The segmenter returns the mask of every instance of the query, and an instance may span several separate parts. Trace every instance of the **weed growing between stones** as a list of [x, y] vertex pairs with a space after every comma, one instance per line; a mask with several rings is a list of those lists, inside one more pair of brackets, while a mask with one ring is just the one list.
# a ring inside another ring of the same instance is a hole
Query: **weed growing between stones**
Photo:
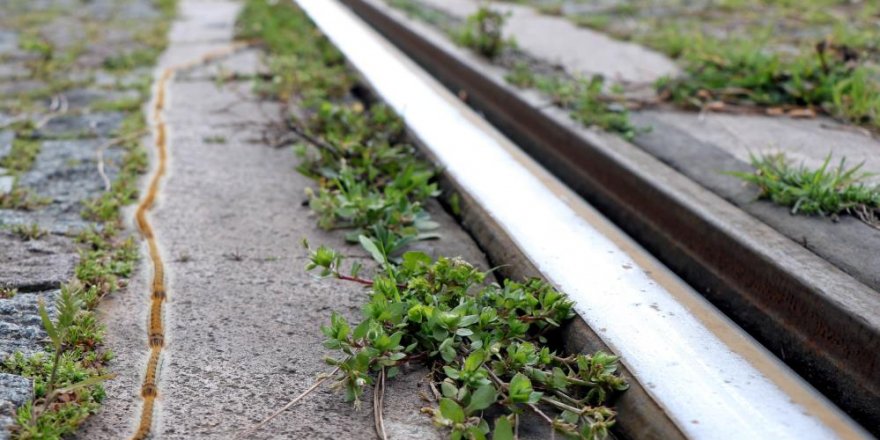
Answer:
[[[17, 352], [3, 363], [3, 369], [7, 372], [33, 378], [35, 400], [19, 408], [16, 417], [17, 424], [14, 436], [21, 439], [46, 439], [57, 438], [73, 432], [82, 421], [98, 408], [104, 396], [103, 389], [98, 384], [113, 377], [104, 373], [104, 364], [113, 357], [109, 352], [100, 353], [96, 351], [94, 344], [84, 345], [85, 335], [100, 331], [93, 319], [82, 307], [83, 285], [74, 282], [62, 287], [56, 303], [54, 321], [50, 316], [44, 304], [40, 301], [39, 308], [40, 316], [51, 342], [52, 354], [38, 353], [28, 358]], [[88, 322], [91, 328], [82, 324]]]
[[11, 231], [17, 236], [23, 240], [27, 241], [40, 239], [45, 236], [48, 232], [44, 230], [36, 223], [33, 223], [29, 225], [19, 224], [13, 225]]
[[41, 142], [28, 139], [13, 139], [12, 148], [8, 155], [0, 159], [0, 167], [13, 171], [15, 173], [21, 173], [30, 169], [40, 151]]
[[[721, 4], [706, 2], [694, 4], [648, 0], [634, 0], [623, 3], [610, 3], [589, 10], [573, 7], [569, 18], [576, 24], [595, 29], [622, 40], [632, 40], [662, 52], [677, 60], [687, 74], [685, 78], [664, 80], [657, 83], [661, 96], [688, 107], [718, 109], [720, 104], [763, 107], [775, 113], [795, 111], [800, 116], [816, 110], [875, 130], [880, 129], [880, 72], [877, 68], [878, 48], [877, 17], [880, 5], [820, 0], [806, 0], [795, 2], [769, 2], [761, 0], [743, 0]], [[541, 10], [548, 4], [542, 0], [506, 0], [530, 4]]]
[[318, 226], [327, 229], [348, 229], [347, 240], [355, 244], [361, 234], [379, 240], [383, 248], [392, 254], [414, 240], [436, 238], [431, 231], [437, 227], [422, 206], [426, 200], [439, 194], [432, 167], [416, 158], [416, 148], [407, 140], [402, 122], [389, 108], [381, 104], [366, 107], [349, 94], [357, 81], [346, 68], [343, 57], [327, 39], [315, 39], [313, 26], [301, 11], [285, 6], [270, 6], [257, 1], [248, 2], [239, 20], [239, 38], [260, 40], [272, 56], [268, 61], [272, 74], [269, 84], [257, 84], [258, 90], [283, 101], [293, 100], [306, 111], [301, 115], [289, 115], [288, 126], [304, 140], [294, 150], [302, 159], [298, 169], [303, 174], [316, 180], [319, 188], [308, 193], [310, 207], [318, 214]]
[[731, 173], [737, 177], [758, 187], [760, 191], [759, 197], [769, 199], [778, 204], [791, 207], [791, 214], [821, 215], [836, 216], [842, 214], [854, 215], [869, 224], [880, 228], [880, 186], [871, 186], [864, 184], [864, 179], [871, 175], [866, 173], [860, 173], [861, 164], [847, 169], [844, 158], [836, 167], [830, 167], [831, 154], [818, 169], [809, 169], [803, 165], [795, 167], [783, 154], [764, 156], [752, 156], [751, 161], [756, 170], [754, 173]]
[[34, 210], [51, 202], [51, 200], [36, 194], [28, 188], [17, 186], [10, 192], [0, 196], [0, 209], [11, 209], [29, 211]]
[[459, 44], [474, 50], [481, 55], [491, 60], [497, 57], [507, 47], [515, 45], [514, 40], [504, 40], [503, 29], [508, 16], [505, 14], [492, 9], [487, 6], [481, 6], [475, 13], [468, 17], [464, 25], [454, 36], [454, 40]]
[[[533, 412], [553, 430], [572, 437], [586, 439], [605, 438], [615, 419], [615, 411], [604, 405], [611, 395], [628, 387], [616, 374], [618, 357], [601, 352], [563, 357], [547, 348], [547, 334], [574, 315], [572, 302], [543, 281], [534, 279], [523, 282], [506, 281], [501, 285], [487, 282], [488, 274], [457, 258], [432, 259], [422, 252], [406, 252], [399, 265], [391, 263], [379, 247], [366, 244], [367, 248], [384, 269], [371, 280], [357, 278], [356, 268], [351, 275], [341, 274], [342, 258], [338, 252], [322, 247], [311, 252], [308, 270], [319, 270], [321, 275], [370, 285], [371, 300], [362, 309], [364, 320], [352, 327], [341, 315], [332, 315], [330, 325], [322, 327], [327, 348], [340, 351], [340, 356], [326, 359], [328, 364], [340, 368], [333, 376], [333, 387], [345, 393], [346, 400], [358, 404], [365, 387], [395, 376], [403, 364], [417, 362], [429, 365], [439, 386], [439, 406], [422, 410], [432, 416], [435, 424], [451, 430], [451, 438], [482, 439], [491, 433], [494, 439], [513, 438], [521, 413]], [[489, 412], [496, 414], [490, 425]]]
[[[627, 389], [625, 383], [616, 373], [618, 358], [604, 353], [562, 356], [547, 348], [547, 334], [574, 315], [570, 299], [540, 280], [495, 284], [487, 281], [489, 274], [456, 257], [433, 260], [423, 253], [406, 252], [406, 245], [434, 227], [421, 205], [439, 194], [432, 167], [418, 158], [414, 147], [407, 142], [403, 124], [390, 109], [380, 104], [366, 105], [349, 92], [357, 80], [344, 68], [342, 56], [319, 35], [303, 13], [291, 4], [250, 0], [239, 20], [240, 36], [262, 40], [269, 51], [275, 97], [294, 100], [303, 111], [294, 118], [290, 128], [304, 140], [296, 149], [302, 160], [299, 171], [315, 180], [319, 188], [308, 197], [322, 227], [347, 229], [347, 239], [361, 243], [379, 265], [379, 273], [370, 279], [361, 277], [358, 263], [343, 273], [341, 253], [324, 247], [311, 250], [307, 270], [319, 271], [320, 275], [370, 287], [370, 300], [362, 309], [364, 320], [354, 325], [335, 313], [323, 330], [326, 348], [340, 352], [326, 361], [334, 370], [320, 377], [308, 390], [253, 429], [257, 429], [328, 380], [358, 407], [365, 388], [373, 386], [377, 434], [385, 437], [381, 406], [386, 379], [394, 378], [401, 366], [411, 363], [425, 364], [433, 370], [436, 405], [423, 410], [454, 439], [513, 439], [522, 413], [533, 412], [553, 430], [578, 439], [604, 438], [615, 421], [615, 412], [605, 405], [614, 393]], [[317, 76], [331, 72], [343, 77], [317, 80]], [[285, 63], [272, 61], [292, 57]], [[289, 71], [294, 62], [299, 70]]]
[[17, 289], [12, 287], [7, 286], [3, 286], [1, 287], [0, 288], [0, 298], [5, 299], [9, 299], [13, 298], [17, 295], [18, 291]]
[[679, 58], [688, 75], [679, 79], [666, 78], [657, 83], [660, 95], [683, 105], [701, 109], [710, 103], [719, 103], [776, 108], [780, 111], [802, 108], [814, 109], [845, 120], [876, 129], [880, 128], [880, 89], [877, 72], [867, 67], [858, 65], [858, 53], [847, 47], [824, 42], [818, 44], [815, 51], [789, 56], [767, 51], [760, 41], [750, 40], [721, 41], [708, 38], [693, 38], [681, 50]]

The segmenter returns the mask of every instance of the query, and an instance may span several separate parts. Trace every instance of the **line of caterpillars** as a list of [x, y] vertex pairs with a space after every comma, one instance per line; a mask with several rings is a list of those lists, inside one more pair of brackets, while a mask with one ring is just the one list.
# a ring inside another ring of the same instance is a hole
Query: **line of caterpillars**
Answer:
[[166, 106], [168, 85], [173, 78], [176, 72], [201, 65], [231, 54], [250, 44], [244, 42], [235, 44], [225, 49], [207, 54], [195, 61], [167, 68], [163, 70], [156, 84], [154, 104], [152, 108], [152, 118], [154, 125], [154, 144], [158, 164], [151, 178], [145, 195], [137, 207], [135, 218], [137, 226], [148, 247], [148, 251], [153, 270], [153, 275], [150, 290], [150, 306], [148, 328], [148, 341], [150, 352], [141, 388], [143, 403], [139, 424], [131, 440], [143, 440], [149, 436], [152, 430], [155, 401], [159, 395], [158, 382], [158, 374], [160, 359], [165, 341], [165, 332], [163, 318], [163, 306], [166, 300], [165, 270], [154, 231], [146, 215], [154, 205], [160, 189], [161, 179], [166, 175], [168, 156], [167, 128], [163, 115]]

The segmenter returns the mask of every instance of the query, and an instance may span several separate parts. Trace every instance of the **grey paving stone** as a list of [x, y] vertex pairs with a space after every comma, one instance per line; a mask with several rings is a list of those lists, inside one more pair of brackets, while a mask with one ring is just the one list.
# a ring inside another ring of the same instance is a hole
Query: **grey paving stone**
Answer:
[[[12, 287], [24, 292], [31, 291], [49, 290], [57, 288], [73, 276], [76, 263], [78, 259], [74, 244], [70, 238], [51, 234], [37, 240], [25, 241], [9, 232], [0, 232], [0, 265], [3, 269], [0, 273], [0, 286]], [[0, 337], [4, 332], [0, 331]]]
[[27, 77], [30, 73], [24, 62], [18, 62], [10, 61], [0, 64], [0, 80], [22, 79]]
[[32, 380], [20, 376], [4, 373], [0, 373], [0, 440], [5, 440], [11, 437], [9, 429], [14, 423], [14, 419], [17, 408], [25, 404], [33, 398], [33, 385]]
[[26, 403], [33, 398], [33, 388], [31, 379], [7, 373], [0, 373], [0, 401], [10, 402], [17, 407]]
[[36, 80], [21, 80], [19, 81], [0, 82], [0, 97], [9, 98], [14, 98], [43, 89], [46, 85], [44, 82]]
[[[104, 190], [104, 183], [97, 169], [97, 151], [106, 141], [94, 139], [45, 141], [32, 169], [19, 178], [19, 185], [26, 187], [43, 197], [50, 198], [50, 204], [34, 212], [27, 213], [0, 210], [0, 223], [38, 223], [45, 229], [59, 233], [67, 233], [88, 227], [89, 223], [82, 218], [81, 213], [84, 207], [84, 202], [99, 196]], [[108, 148], [103, 154], [105, 174], [112, 182], [118, 172], [120, 162], [124, 153], [118, 148]]]
[[0, 130], [0, 159], [6, 156], [10, 153], [12, 146], [13, 140], [15, 139], [15, 135], [14, 131], [10, 130]]
[[37, 137], [75, 137], [88, 136], [109, 137], [114, 131], [118, 129], [124, 117], [123, 113], [115, 112], [101, 112], [81, 115], [65, 115], [54, 117], [40, 129], [36, 131]]
[[10, 30], [0, 30], [0, 54], [8, 54], [14, 52], [18, 49], [18, 33]]
[[[45, 141], [32, 169], [22, 179], [22, 183], [39, 190], [40, 193], [53, 198], [68, 201], [78, 201], [98, 195], [99, 189], [103, 189], [103, 182], [97, 171], [97, 159], [98, 149], [104, 145], [106, 141], [93, 139]], [[123, 152], [117, 148], [108, 148], [104, 152], [105, 171], [110, 179], [114, 178], [118, 168], [117, 163], [121, 158]], [[66, 186], [78, 186], [70, 189]]]
[[151, 68], [138, 68], [121, 74], [104, 71], [96, 71], [94, 77], [94, 85], [98, 87], [107, 87], [130, 88], [134, 87], [143, 82], [145, 78], [147, 82], [151, 82]]
[[50, 22], [42, 27], [41, 36], [52, 45], [53, 50], [60, 52], [69, 49], [87, 38], [86, 29], [78, 18], [66, 15], [59, 15]]
[[0, 196], [4, 195], [12, 191], [14, 187], [15, 181], [15, 177], [11, 176], [6, 176], [0, 175]]
[[97, 103], [115, 101], [129, 99], [135, 99], [139, 97], [138, 91], [133, 90], [121, 91], [101, 90], [100, 89], [75, 89], [63, 93], [67, 101], [69, 110], [77, 110], [86, 109]]
[[119, 20], [130, 20], [134, 19], [147, 20], [154, 20], [160, 18], [160, 12], [154, 7], [152, 3], [140, 1], [138, 2], [127, 2], [119, 6], [115, 18]]
[[10, 355], [19, 352], [27, 356], [43, 351], [48, 337], [42, 325], [38, 310], [38, 305], [42, 299], [51, 315], [54, 315], [54, 304], [59, 291], [50, 291], [37, 293], [19, 293], [12, 298], [0, 299], [0, 359], [4, 359]]

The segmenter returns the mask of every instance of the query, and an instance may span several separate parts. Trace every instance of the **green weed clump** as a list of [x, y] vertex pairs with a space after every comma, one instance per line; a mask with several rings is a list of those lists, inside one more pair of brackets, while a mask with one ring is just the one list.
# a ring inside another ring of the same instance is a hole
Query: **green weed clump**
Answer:
[[853, 54], [843, 48], [820, 43], [815, 52], [790, 57], [766, 50], [762, 42], [754, 40], [737, 40], [721, 41], [708, 38], [692, 38], [690, 44], [682, 48], [679, 59], [688, 74], [686, 78], [660, 80], [658, 89], [677, 102], [698, 107], [712, 101], [768, 107], [788, 106], [801, 107], [812, 107], [843, 119], [880, 129], [880, 72], [853, 63]]
[[847, 168], [843, 158], [837, 167], [830, 167], [831, 155], [827, 157], [822, 166], [817, 169], [809, 169], [804, 166], [794, 166], [782, 154], [765, 156], [753, 156], [751, 161], [756, 170], [754, 173], [733, 173], [736, 177], [756, 185], [760, 190], [760, 197], [781, 205], [791, 207], [792, 214], [823, 215], [836, 215], [848, 213], [858, 216], [864, 220], [876, 219], [876, 214], [880, 214], [880, 186], [868, 186], [862, 181], [871, 174], [860, 173], [861, 165]]
[[[430, 237], [435, 226], [424, 209], [424, 202], [439, 195], [433, 167], [420, 159], [414, 146], [408, 141], [403, 122], [386, 106], [359, 99], [353, 91], [357, 81], [343, 65], [342, 59], [295, 6], [287, 3], [270, 4], [260, 0], [249, 0], [239, 23], [245, 37], [263, 39], [272, 58], [297, 53], [295, 64], [303, 68], [288, 80], [282, 79], [291, 72], [273, 70], [275, 85], [288, 83], [323, 89], [275, 87], [270, 89], [280, 99], [293, 99], [303, 111], [290, 118], [290, 127], [301, 140], [295, 150], [301, 159], [299, 171], [317, 181], [317, 189], [309, 193], [309, 203], [323, 229], [345, 229], [348, 240], [360, 244], [377, 262], [380, 272], [372, 278], [361, 278], [362, 265], [355, 263], [343, 274], [343, 255], [324, 246], [311, 250], [307, 269], [328, 277], [370, 286], [370, 300], [362, 309], [364, 320], [354, 325], [335, 312], [322, 330], [326, 338], [325, 347], [340, 353], [326, 361], [335, 370], [310, 389], [329, 379], [347, 400], [359, 406], [366, 387], [374, 387], [374, 407], [380, 408], [386, 379], [393, 378], [404, 365], [415, 363], [430, 366], [437, 390], [436, 405], [423, 409], [437, 425], [449, 431], [450, 438], [513, 439], [522, 412], [534, 412], [553, 431], [581, 439], [606, 438], [616, 415], [605, 403], [628, 386], [616, 373], [619, 358], [603, 353], [562, 356], [546, 347], [553, 331], [574, 316], [572, 301], [542, 281], [490, 283], [489, 274], [458, 258], [431, 258], [423, 253], [405, 251], [411, 241]], [[342, 77], [332, 81], [310, 79], [328, 71]], [[377, 411], [377, 432], [383, 429], [381, 410]], [[601, 90], [601, 81], [595, 82], [591, 91]]]
[[506, 40], [503, 35], [503, 29], [507, 19], [507, 14], [496, 11], [486, 6], [481, 6], [476, 12], [467, 18], [465, 23], [462, 27], [454, 36], [456, 42], [461, 45], [472, 49], [489, 59], [495, 59], [507, 47], [513, 45], [512, 40]]
[[112, 355], [108, 353], [100, 354], [93, 351], [86, 352], [81, 345], [80, 337], [83, 331], [82, 322], [85, 316], [81, 299], [82, 285], [74, 283], [63, 287], [56, 302], [56, 319], [51, 319], [44, 304], [40, 302], [39, 311], [42, 322], [51, 342], [52, 356], [40, 352], [29, 358], [17, 353], [7, 359], [2, 366], [5, 371], [32, 378], [34, 382], [35, 400], [19, 408], [16, 415], [17, 424], [13, 432], [16, 439], [43, 439], [58, 438], [74, 432], [77, 426], [96, 410], [105, 395], [100, 383], [113, 377], [103, 374], [103, 363], [109, 360]]
[[[287, 100], [295, 96], [310, 105], [315, 105], [328, 98], [337, 98], [347, 94], [353, 84], [353, 77], [347, 72], [344, 57], [327, 39], [314, 38], [317, 30], [311, 28], [306, 16], [290, 8], [278, 7], [259, 2], [248, 1], [237, 21], [237, 37], [241, 39], [259, 41], [271, 55], [268, 61], [272, 77], [267, 81], [259, 82], [258, 91], [265, 95]], [[315, 41], [309, 44], [302, 44], [307, 41]]]
[[380, 103], [366, 107], [360, 101], [348, 99], [356, 80], [344, 63], [344, 57], [328, 40], [316, 37], [316, 31], [302, 12], [287, 6], [273, 6], [260, 2], [248, 2], [239, 20], [239, 37], [262, 41], [271, 55], [269, 62], [273, 77], [270, 86], [257, 86], [281, 100], [293, 99], [308, 111], [301, 117], [290, 116], [289, 124], [302, 140], [294, 148], [301, 160], [298, 171], [316, 180], [318, 188], [308, 193], [310, 207], [318, 214], [318, 226], [327, 229], [348, 228], [347, 240], [356, 244], [360, 235], [381, 239], [386, 249], [397, 251], [412, 241], [437, 237], [430, 232], [437, 227], [424, 208], [425, 201], [439, 194], [432, 167], [418, 159], [415, 147], [407, 140], [403, 123], [392, 110]]
[[613, 96], [604, 91], [604, 77], [597, 75], [587, 79], [572, 79], [567, 77], [538, 75], [527, 76], [518, 70], [514, 76], [509, 76], [508, 81], [514, 80], [523, 83], [533, 83], [534, 87], [551, 98], [556, 105], [568, 110], [573, 119], [588, 127], [595, 127], [612, 133], [616, 133], [627, 139], [633, 139], [640, 129], [632, 124], [629, 117], [629, 112], [622, 102], [616, 102]]
[[401, 366], [415, 362], [428, 364], [439, 386], [439, 406], [422, 409], [432, 416], [435, 424], [450, 431], [450, 438], [485, 439], [491, 433], [494, 439], [513, 439], [521, 413], [533, 412], [552, 430], [573, 438], [604, 439], [615, 421], [615, 411], [604, 405], [612, 395], [627, 388], [627, 384], [616, 374], [618, 357], [601, 352], [563, 357], [546, 347], [548, 335], [561, 324], [574, 316], [573, 302], [541, 280], [534, 279], [523, 282], [506, 281], [501, 285], [487, 282], [489, 274], [458, 258], [433, 260], [422, 252], [406, 252], [399, 265], [390, 263], [388, 257], [375, 243], [369, 249], [384, 271], [371, 280], [357, 279], [357, 265], [351, 276], [341, 274], [342, 256], [323, 246], [311, 252], [308, 270], [319, 270], [323, 276], [359, 281], [370, 286], [370, 300], [362, 309], [363, 321], [351, 325], [341, 315], [333, 314], [329, 325], [322, 327], [327, 348], [339, 351], [339, 356], [326, 359], [328, 364], [337, 368], [333, 387], [345, 393], [346, 400], [358, 405], [365, 388], [374, 385], [381, 394], [385, 379], [395, 377]]
[[44, 230], [36, 223], [29, 224], [31, 225], [18, 224], [14, 225], [11, 229], [13, 233], [20, 238], [25, 241], [37, 240], [47, 235], [49, 233]]

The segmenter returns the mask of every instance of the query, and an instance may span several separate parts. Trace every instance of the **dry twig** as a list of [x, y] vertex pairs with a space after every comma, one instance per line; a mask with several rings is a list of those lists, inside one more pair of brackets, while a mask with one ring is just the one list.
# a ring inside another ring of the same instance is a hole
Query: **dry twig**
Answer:
[[327, 380], [336, 374], [341, 368], [337, 366], [334, 370], [327, 374], [326, 374], [318, 380], [311, 386], [280, 409], [257, 424], [239, 434], [236, 438], [247, 438], [276, 417], [296, 404], [301, 400], [311, 393]]

